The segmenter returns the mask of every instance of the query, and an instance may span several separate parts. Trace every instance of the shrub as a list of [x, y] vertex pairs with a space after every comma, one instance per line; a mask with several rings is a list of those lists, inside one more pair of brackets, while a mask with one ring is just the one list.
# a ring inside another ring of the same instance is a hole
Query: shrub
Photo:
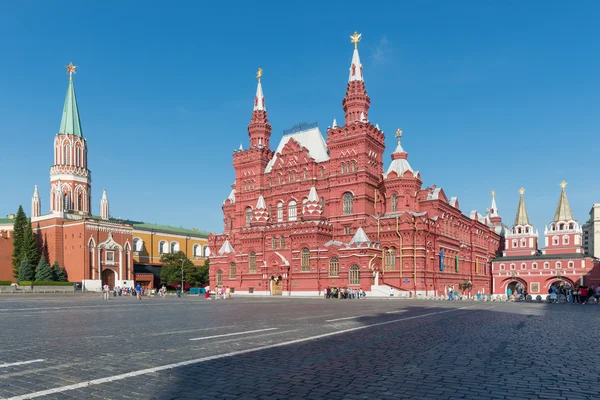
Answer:
[[74, 284], [75, 283], [69, 282], [47, 281], [23, 281], [19, 283], [22, 286], [73, 286]]
[[0, 281], [0, 286], [9, 286], [13, 283], [10, 281]]

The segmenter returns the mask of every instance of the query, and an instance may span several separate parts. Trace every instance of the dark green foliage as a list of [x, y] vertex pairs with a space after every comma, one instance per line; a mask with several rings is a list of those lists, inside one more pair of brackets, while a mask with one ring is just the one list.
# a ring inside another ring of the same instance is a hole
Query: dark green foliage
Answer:
[[161, 277], [161, 283], [168, 285], [180, 283], [182, 279], [182, 264], [183, 266], [183, 270], [184, 282], [188, 282], [193, 285], [197, 285], [197, 278], [196, 269], [191, 260], [187, 258], [184, 252], [179, 251], [175, 253], [167, 253], [162, 255], [160, 261], [162, 265], [160, 279]]
[[35, 281], [52, 281], [54, 277], [54, 275], [49, 264], [48, 264], [43, 256], [42, 256], [36, 268], [35, 277]]
[[33, 267], [37, 266], [39, 259], [39, 254], [38, 245], [35, 237], [32, 230], [30, 221], [28, 219], [25, 229], [25, 233], [22, 245], [22, 251], [23, 257], [27, 257], [27, 258]]
[[68, 281], [67, 276], [65, 269], [60, 267], [58, 263], [58, 261], [55, 261], [51, 268], [51, 269], [53, 276], [53, 280], [55, 281], [64, 282]]
[[13, 284], [11, 283], [13, 282], [9, 281], [0, 280], [0, 286], [10, 286]]
[[13, 234], [13, 252], [12, 257], [13, 275], [16, 280], [19, 276], [21, 262], [23, 257], [22, 252], [23, 245], [25, 234], [26, 229], [28, 222], [26, 215], [23, 210], [22, 206], [19, 206], [17, 214], [14, 221]]
[[74, 285], [74, 283], [68, 282], [46, 281], [23, 281], [19, 283], [23, 286], [70, 286]]
[[19, 282], [26, 281], [33, 281], [35, 277], [35, 272], [34, 267], [29, 261], [26, 256], [24, 257], [21, 262], [19, 270], [19, 274], [18, 278]]

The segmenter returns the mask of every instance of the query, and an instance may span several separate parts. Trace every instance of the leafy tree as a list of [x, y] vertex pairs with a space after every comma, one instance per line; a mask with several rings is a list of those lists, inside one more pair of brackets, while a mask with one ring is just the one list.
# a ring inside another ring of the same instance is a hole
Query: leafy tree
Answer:
[[210, 260], [206, 259], [204, 263], [205, 264], [201, 266], [196, 268], [193, 275], [193, 284], [201, 286], [201, 285], [208, 284], [209, 282], [209, 268]]
[[22, 253], [23, 243], [25, 235], [25, 232], [28, 222], [26, 215], [21, 205], [20, 205], [14, 221], [13, 232], [13, 251], [12, 258], [13, 272], [13, 276], [16, 280], [19, 276], [20, 270], [20, 265], [23, 257]]
[[22, 251], [23, 257], [27, 257], [32, 266], [35, 267], [39, 261], [39, 251], [37, 242], [32, 229], [30, 221], [28, 219], [27, 225], [24, 230], [25, 234], [23, 239], [21, 251]]
[[187, 258], [184, 252], [179, 251], [175, 253], [166, 253], [162, 255], [160, 261], [162, 265], [160, 277], [163, 284], [170, 285], [180, 283], [182, 279], [182, 265], [183, 269], [184, 282], [188, 282], [193, 285], [196, 284], [196, 269], [191, 260]]
[[35, 272], [35, 281], [54, 281], [54, 275], [49, 264], [46, 261], [43, 255], [40, 259]]
[[35, 277], [35, 274], [34, 267], [29, 261], [27, 257], [24, 257], [21, 262], [19, 270], [19, 274], [18, 278], [19, 282], [26, 281], [33, 281]]
[[60, 281], [68, 281], [68, 278], [65, 269], [60, 267], [58, 261], [55, 261], [51, 268], [52, 276], [53, 274], [53, 279], [51, 280]]

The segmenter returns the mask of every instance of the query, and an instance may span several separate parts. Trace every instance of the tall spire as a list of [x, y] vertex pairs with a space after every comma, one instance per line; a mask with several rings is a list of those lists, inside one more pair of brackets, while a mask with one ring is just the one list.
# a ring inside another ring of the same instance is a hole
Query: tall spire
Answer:
[[262, 68], [259, 68], [256, 75], [257, 80], [258, 80], [256, 93], [254, 101], [254, 105], [251, 122], [248, 127], [248, 132], [250, 139], [250, 148], [270, 148], [270, 144], [271, 126], [269, 125], [262, 86], [261, 80], [263, 73]]
[[492, 200], [490, 210], [490, 217], [495, 217], [499, 215], [498, 212], [498, 210], [495, 199], [495, 190], [492, 190], [491, 192]]
[[355, 31], [354, 34], [350, 36], [351, 41], [354, 45], [354, 49], [350, 69], [349, 82], [356, 81], [363, 81], [362, 65], [360, 61], [358, 50], [358, 43], [360, 42], [362, 34], [359, 34]]
[[350, 36], [351, 41], [354, 45], [353, 54], [349, 74], [349, 79], [345, 98], [343, 99], [342, 104], [345, 114], [345, 124], [357, 122], [368, 122], [368, 112], [370, 105], [370, 99], [366, 92], [363, 75], [363, 70], [358, 51], [358, 43], [360, 42], [362, 35], [356, 32]]
[[517, 225], [525, 226], [526, 225], [530, 225], [530, 224], [524, 199], [525, 188], [521, 188], [520, 190], [519, 188], [520, 198], [517, 211], [517, 212], [514, 223], [515, 227]]
[[58, 134], [71, 134], [79, 137], [83, 137], [80, 120], [78, 108], [72, 76], [75, 72], [76, 66], [71, 63], [65, 67], [70, 76], [69, 82], [64, 105], [60, 128]]
[[567, 182], [563, 181], [560, 183], [561, 191], [559, 200], [554, 217], [554, 222], [563, 221], [570, 221], [574, 220], [573, 216], [568, 200], [565, 189], [567, 185]]
[[32, 199], [32, 209], [31, 216], [32, 218], [39, 217], [41, 212], [41, 201], [39, 197], [37, 184], [34, 188], [34, 193]]
[[101, 219], [106, 220], [110, 219], [109, 218], [109, 204], [106, 192], [106, 189], [103, 189], [103, 192], [102, 197], [100, 203], [100, 215]]

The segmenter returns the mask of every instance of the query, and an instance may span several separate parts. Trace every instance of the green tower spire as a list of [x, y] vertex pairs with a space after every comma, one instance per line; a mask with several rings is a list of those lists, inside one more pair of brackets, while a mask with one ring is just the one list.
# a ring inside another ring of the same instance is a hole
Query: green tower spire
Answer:
[[80, 137], [83, 137], [79, 115], [78, 107], [77, 103], [72, 75], [77, 67], [70, 63], [66, 68], [70, 76], [69, 83], [66, 95], [60, 127], [58, 134], [69, 134]]

